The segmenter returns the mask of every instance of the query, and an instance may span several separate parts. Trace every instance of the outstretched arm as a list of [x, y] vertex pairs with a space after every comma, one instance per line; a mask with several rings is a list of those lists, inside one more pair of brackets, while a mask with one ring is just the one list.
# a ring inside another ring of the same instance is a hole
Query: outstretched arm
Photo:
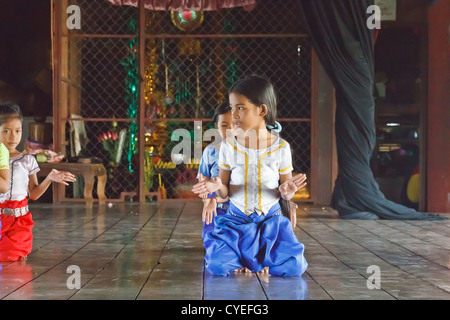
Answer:
[[204, 223], [205, 221], [207, 225], [211, 224], [214, 217], [215, 216], [217, 216], [217, 201], [215, 197], [214, 198], [210, 198], [202, 199], [203, 203], [202, 220]]
[[280, 183], [279, 190], [282, 198], [286, 200], [291, 200], [294, 195], [296, 191], [306, 186], [306, 175], [304, 174], [299, 174], [293, 177], [291, 173], [284, 175], [280, 175]]
[[68, 186], [68, 182], [72, 182], [76, 181], [75, 176], [69, 172], [61, 171], [55, 170], [57, 169], [52, 169], [48, 176], [39, 184], [36, 173], [29, 176], [29, 191], [30, 199], [35, 200], [42, 196], [42, 195], [48, 188], [52, 182], [61, 183]]
[[194, 193], [199, 195], [199, 197], [203, 198], [209, 193], [216, 192], [222, 199], [226, 199], [228, 195], [228, 185], [230, 178], [230, 171], [228, 170], [219, 169], [219, 177], [207, 178], [205, 177], [199, 182], [193, 186], [192, 190]]

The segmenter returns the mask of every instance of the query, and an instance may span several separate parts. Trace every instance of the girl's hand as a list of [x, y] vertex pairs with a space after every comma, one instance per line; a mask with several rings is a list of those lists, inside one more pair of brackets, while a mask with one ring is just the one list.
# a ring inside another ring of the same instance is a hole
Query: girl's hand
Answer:
[[286, 181], [278, 187], [282, 198], [287, 200], [291, 199], [296, 191], [306, 186], [306, 175], [304, 174], [299, 174]]
[[[201, 200], [204, 200], [208, 198], [208, 193], [202, 193], [204, 194], [199, 194], [199, 197], [203, 199]], [[203, 181], [207, 178], [200, 173], [198, 179], [199, 181]]]
[[51, 181], [64, 184], [65, 185], [70, 185], [66, 182], [72, 182], [76, 181], [75, 175], [72, 174], [72, 173], [64, 171], [59, 171], [55, 169], [51, 169], [53, 170], [49, 173], [48, 177]]
[[208, 198], [203, 200], [204, 206], [203, 205], [202, 217], [202, 221], [204, 222], [208, 225], [213, 222], [212, 221], [215, 215], [216, 216], [217, 216], [217, 212], [216, 210], [217, 206], [217, 202], [216, 198]]
[[205, 177], [201, 174], [199, 176], [199, 182], [193, 186], [192, 191], [196, 194], [197, 194], [201, 197], [203, 197], [209, 193], [210, 194], [211, 194], [216, 191], [222, 186], [222, 182], [220, 178], [218, 177], [209, 178]]

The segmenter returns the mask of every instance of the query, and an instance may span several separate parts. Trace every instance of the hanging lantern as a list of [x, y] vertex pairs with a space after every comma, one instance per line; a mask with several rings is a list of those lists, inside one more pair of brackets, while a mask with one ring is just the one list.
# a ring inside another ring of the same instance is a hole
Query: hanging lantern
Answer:
[[193, 30], [202, 24], [204, 16], [203, 12], [201, 11], [183, 10], [185, 11], [175, 11], [171, 10], [171, 17], [172, 21], [176, 27], [183, 31], [189, 32]]

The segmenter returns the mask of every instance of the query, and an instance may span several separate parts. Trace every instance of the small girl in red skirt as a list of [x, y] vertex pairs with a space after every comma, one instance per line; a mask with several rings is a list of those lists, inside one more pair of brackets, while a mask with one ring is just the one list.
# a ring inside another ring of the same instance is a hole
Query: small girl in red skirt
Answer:
[[3, 143], [9, 152], [10, 182], [10, 186], [8, 191], [0, 194], [0, 220], [1, 224], [0, 239], [0, 261], [15, 261], [26, 258], [31, 251], [33, 238], [32, 235], [32, 228], [34, 224], [30, 213], [28, 209], [28, 196], [33, 200], [37, 199], [45, 192], [52, 182], [62, 183], [66, 185], [70, 182], [75, 181], [75, 176], [68, 172], [52, 170], [46, 178], [39, 185], [36, 173], [40, 170], [37, 162], [34, 156], [17, 150], [16, 148], [20, 142], [22, 137], [22, 115], [20, 109], [17, 105], [10, 103], [0, 104], [0, 143]]

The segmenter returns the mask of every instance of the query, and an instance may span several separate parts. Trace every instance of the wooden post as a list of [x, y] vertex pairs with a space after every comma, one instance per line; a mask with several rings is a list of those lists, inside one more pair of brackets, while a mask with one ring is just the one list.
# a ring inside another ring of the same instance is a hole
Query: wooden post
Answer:
[[427, 212], [450, 213], [450, 150], [449, 146], [450, 126], [450, 109], [449, 105], [450, 97], [449, 85], [450, 81], [449, 29], [448, 28], [450, 21], [450, 2], [447, 0], [438, 0], [428, 8], [428, 97], [427, 120], [427, 163], [426, 167], [427, 179]]
[[330, 204], [334, 183], [336, 176], [337, 161], [335, 153], [334, 120], [335, 112], [334, 89], [332, 84], [320, 63], [314, 49], [312, 55], [312, 95], [311, 99], [312, 103], [312, 111], [311, 128], [312, 132], [311, 151], [311, 164], [312, 172], [310, 184], [312, 189], [311, 191], [312, 199], [315, 204], [324, 205], [328, 206]]
[[[52, 53], [53, 75], [53, 84], [52, 82], [53, 90], [53, 144], [56, 152], [60, 152], [62, 143], [63, 145], [62, 137], [64, 137], [64, 127], [61, 123], [61, 114], [65, 105], [65, 101], [62, 97], [63, 90], [61, 80], [61, 70], [63, 62], [62, 27], [62, 8], [64, 4], [62, 1], [53, 0], [51, 5], [52, 9]], [[57, 186], [53, 186], [53, 202], [58, 204], [61, 194], [61, 190]]]
[[138, 172], [139, 176], [138, 183], [138, 198], [139, 203], [144, 203], [146, 199], [145, 180], [144, 182], [145, 172], [145, 159], [144, 155], [145, 149], [145, 86], [144, 78], [145, 80], [145, 51], [146, 47], [145, 28], [146, 17], [145, 12], [145, 0], [139, 0], [139, 75], [139, 102], [138, 125], [139, 130], [138, 133], [138, 142], [139, 167]]

